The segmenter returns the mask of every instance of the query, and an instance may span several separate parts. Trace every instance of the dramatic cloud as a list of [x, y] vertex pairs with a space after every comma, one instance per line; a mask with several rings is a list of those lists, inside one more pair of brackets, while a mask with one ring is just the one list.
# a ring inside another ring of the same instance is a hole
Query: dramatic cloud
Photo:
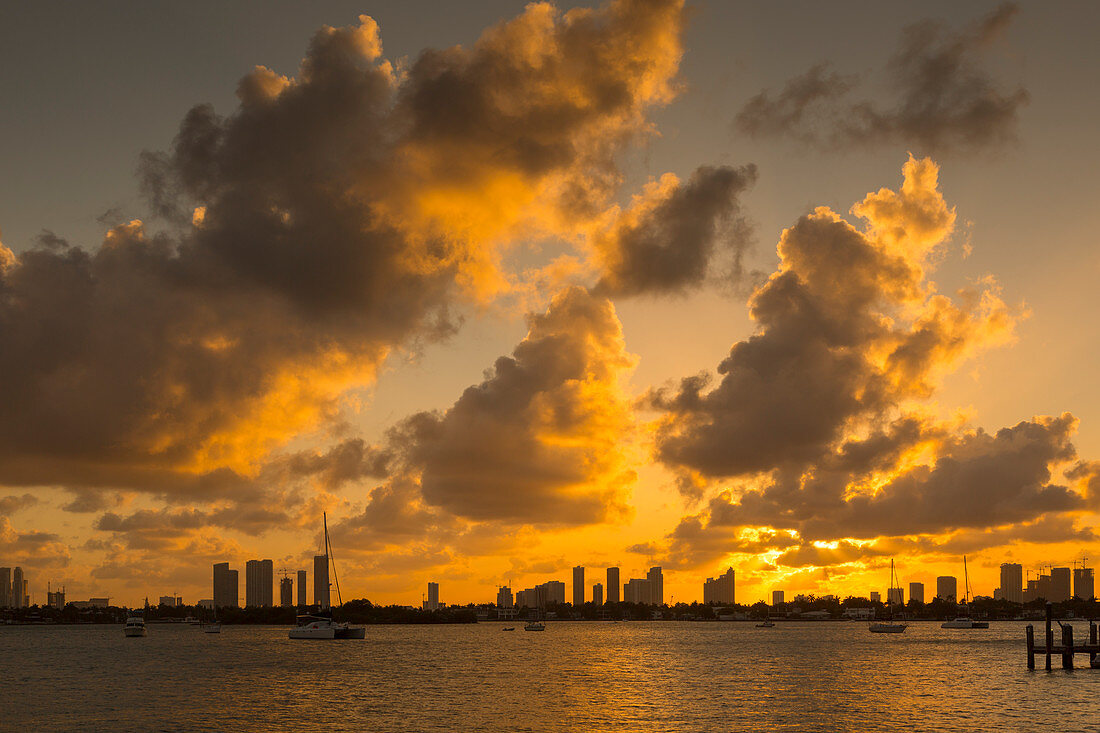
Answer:
[[423, 500], [419, 482], [407, 475], [400, 475], [370, 491], [367, 503], [363, 510], [344, 519], [332, 526], [332, 535], [341, 537], [341, 545], [353, 552], [371, 552], [423, 542], [430, 538], [438, 545], [451, 538], [450, 530], [454, 524], [449, 517], [429, 506]]
[[937, 168], [930, 160], [909, 159], [900, 191], [879, 190], [851, 209], [866, 225], [859, 230], [822, 207], [783, 233], [778, 248], [780, 267], [749, 300], [758, 332], [734, 346], [719, 368], [720, 382], [711, 388], [708, 375], [685, 378], [678, 387], [651, 392], [648, 404], [665, 412], [655, 425], [658, 457], [681, 473], [680, 487], [693, 499], [702, 498], [713, 484], [731, 483], [661, 541], [628, 548], [674, 567], [698, 567], [735, 555], [760, 555], [777, 568], [858, 564], [886, 554], [944, 554], [956, 547], [987, 547], [1010, 540], [1007, 528], [1018, 527], [1020, 541], [1045, 542], [1088, 537], [1073, 527], [1073, 517], [1095, 506], [1095, 464], [1079, 460], [1071, 440], [1078, 421], [1070, 415], [1038, 417], [992, 432], [934, 419], [925, 406], [943, 373], [977, 351], [1011, 338], [1016, 316], [1002, 301], [990, 279], [952, 299], [938, 293], [927, 277], [956, 220], [937, 190]]
[[331, 446], [325, 451], [308, 450], [273, 458], [265, 465], [259, 476], [258, 482], [270, 484], [285, 485], [301, 481], [311, 481], [319, 488], [329, 491], [338, 490], [346, 484], [360, 481], [367, 478], [383, 478], [389, 475], [389, 467], [394, 458], [392, 451], [370, 445], [360, 438], [349, 438]]
[[661, 390], [651, 395], [651, 403], [668, 414], [656, 432], [659, 457], [668, 464], [705, 476], [738, 476], [782, 468], [792, 470], [822, 460], [847, 434], [870, 428], [903, 400], [926, 396], [938, 373], [977, 349], [1006, 339], [1012, 332], [1013, 318], [990, 282], [980, 291], [964, 292], [957, 302], [935, 293], [925, 278], [930, 256], [951, 232], [956, 218], [937, 191], [937, 168], [930, 160], [910, 160], [905, 166], [905, 181], [899, 193], [882, 189], [852, 209], [868, 223], [862, 232], [829, 210], [821, 207], [784, 232], [778, 247], [781, 267], [752, 296], [749, 308], [760, 329], [750, 339], [736, 344], [718, 368], [722, 381], [710, 391], [707, 375], [685, 378], [676, 390]]
[[856, 85], [856, 77], [840, 76], [821, 63], [790, 81], [777, 95], [766, 89], [748, 101], [736, 118], [736, 126], [751, 136], [790, 136], [804, 143], [831, 149], [884, 141], [916, 147], [924, 152], [973, 151], [994, 147], [1014, 138], [1018, 114], [1029, 98], [1024, 88], [1004, 89], [980, 65], [980, 57], [1009, 24], [1018, 11], [1016, 4], [1006, 4], [969, 28], [956, 33], [931, 20], [905, 28], [899, 49], [888, 66], [891, 86], [897, 98], [893, 107], [883, 107], [871, 101], [850, 101], [849, 94]]
[[[904, 467], [889, 463], [884, 471], [866, 474], [842, 470], [826, 461], [812, 472], [799, 475], [779, 475], [762, 489], [745, 491], [736, 499], [727, 494], [720, 511], [727, 521], [751, 525], [763, 524], [796, 531], [805, 541], [830, 540], [840, 537], [871, 539], [879, 536], [930, 535], [961, 529], [982, 529], [1006, 524], [1025, 523], [1043, 515], [1084, 509], [1085, 499], [1071, 488], [1051, 483], [1053, 466], [1064, 465], [1076, 457], [1070, 438], [1077, 421], [1067, 414], [1057, 418], [1039, 418], [988, 434], [980, 429], [947, 436], [936, 443], [933, 461]], [[712, 521], [720, 509], [711, 504]]]
[[570, 288], [556, 295], [545, 314], [529, 317], [529, 332], [510, 357], [499, 357], [486, 381], [465, 391], [460, 399], [443, 414], [419, 413], [399, 426], [392, 443], [406, 445], [408, 463], [419, 468], [425, 502], [468, 519], [500, 519], [518, 523], [575, 524], [597, 522], [626, 511], [625, 492], [634, 479], [634, 472], [626, 468], [623, 450], [632, 430], [632, 411], [622, 383], [635, 361], [625, 350], [620, 323], [610, 302], [581, 288]]
[[703, 283], [715, 261], [715, 251], [720, 248], [728, 259], [726, 278], [740, 277], [742, 256], [748, 243], [748, 226], [739, 215], [739, 195], [755, 182], [757, 174], [755, 165], [738, 169], [723, 167], [698, 169], [685, 185], [669, 173], [636, 198], [631, 207], [617, 216], [613, 228], [594, 237], [597, 256], [606, 272], [596, 289], [616, 297], [644, 293], [675, 293]]
[[528, 315], [529, 331], [510, 356], [498, 358], [482, 383], [471, 387], [446, 411], [417, 413], [401, 421], [389, 432], [386, 450], [391, 476], [368, 493], [366, 504], [331, 525], [331, 532], [365, 570], [389, 569], [389, 559], [411, 569], [425, 570], [458, 557], [493, 556], [529, 549], [537, 540], [531, 529], [562, 529], [623, 519], [630, 511], [626, 500], [636, 477], [627, 460], [635, 428], [631, 401], [623, 384], [636, 362], [625, 350], [620, 322], [610, 301], [578, 286], [559, 291], [544, 313]]
[[[238, 108], [226, 117], [201, 104], [186, 114], [170, 152], [144, 155], [143, 176], [153, 209], [173, 223], [169, 233], [153, 233], [138, 219], [114, 227], [98, 250], [85, 252], [51, 235], [18, 256], [0, 245], [0, 404], [0, 485], [65, 485], [80, 493], [73, 510], [99, 509], [95, 488], [125, 488], [205, 501], [250, 490], [273, 450], [300, 433], [337, 419], [345, 390], [368, 383], [393, 348], [453, 333], [455, 303], [490, 298], [512, 286], [500, 260], [505, 249], [544, 234], [576, 241], [602, 216], [620, 182], [614, 159], [624, 147], [649, 132], [646, 111], [671, 99], [681, 50], [681, 1], [617, 0], [595, 10], [559, 11], [549, 4], [532, 4], [520, 17], [490, 28], [472, 47], [425, 52], [401, 73], [383, 59], [378, 26], [364, 15], [356, 26], [317, 32], [295, 79], [258, 67], [240, 82]], [[385, 457], [347, 455], [321, 482], [384, 472]], [[732, 197], [739, 183], [693, 181], [684, 196], [724, 218], [729, 204], [707, 204], [705, 188]]]
[[1029, 521], [1046, 513], [1057, 513], [1085, 508], [1083, 497], [1066, 487], [1051, 483], [1051, 466], [1061, 465], [1077, 456], [1069, 439], [1077, 423], [1068, 413], [1056, 418], [1038, 418], [989, 434], [979, 429], [951, 437], [938, 447], [938, 455], [932, 465], [917, 465], [896, 475], [874, 493], [857, 494], [837, 503], [834, 511], [821, 513], [802, 522], [800, 532], [804, 538], [834, 537], [841, 533], [857, 537], [934, 533], [961, 528], [981, 528]]

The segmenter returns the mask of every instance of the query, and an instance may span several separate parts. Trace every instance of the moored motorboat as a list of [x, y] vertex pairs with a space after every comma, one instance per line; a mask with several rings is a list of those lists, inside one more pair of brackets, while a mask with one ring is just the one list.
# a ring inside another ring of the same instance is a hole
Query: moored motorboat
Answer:
[[124, 631], [125, 637], [143, 637], [148, 635], [144, 618], [140, 616], [130, 616], [125, 620]]
[[763, 622], [756, 624], [756, 628], [770, 628], [775, 626], [775, 623], [767, 619], [766, 618]]
[[990, 624], [986, 621], [980, 621], [972, 619], [968, 617], [959, 617], [946, 621], [940, 625], [942, 629], [988, 629]]
[[545, 631], [546, 627], [545, 623], [535, 620], [527, 623], [524, 627], [524, 631]]

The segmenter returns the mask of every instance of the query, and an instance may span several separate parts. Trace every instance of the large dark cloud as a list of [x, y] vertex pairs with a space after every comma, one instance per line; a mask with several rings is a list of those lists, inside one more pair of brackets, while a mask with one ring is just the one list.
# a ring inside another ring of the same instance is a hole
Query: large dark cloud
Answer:
[[1006, 4], [964, 30], [953, 32], [942, 24], [929, 20], [909, 26], [903, 31], [900, 46], [887, 68], [895, 99], [891, 107], [870, 100], [852, 101], [850, 96], [857, 79], [831, 72], [827, 64], [820, 64], [788, 82], [778, 94], [766, 89], [748, 101], [737, 116], [736, 127], [751, 136], [790, 136], [806, 144], [832, 149], [886, 142], [907, 145], [924, 153], [954, 150], [969, 152], [992, 148], [1014, 139], [1019, 111], [1028, 102], [1028, 93], [1021, 87], [1006, 90], [980, 63], [983, 52], [1004, 31], [1018, 11], [1016, 4]]
[[625, 460], [634, 427], [630, 401], [621, 384], [635, 361], [625, 350], [621, 326], [610, 301], [581, 287], [570, 287], [559, 292], [544, 312], [528, 315], [529, 331], [510, 356], [499, 357], [482, 383], [469, 387], [448, 410], [417, 413], [401, 421], [390, 431], [386, 445], [390, 477], [370, 491], [365, 504], [331, 527], [353, 554], [380, 553], [404, 563], [410, 547], [418, 548], [425, 561], [417, 567], [432, 567], [441, 556], [490, 555], [516, 551], [531, 527], [558, 528], [618, 520], [628, 513], [627, 496], [636, 476]]
[[[615, 296], [674, 293], [703, 284], [719, 259], [725, 261], [726, 271], [718, 276], [733, 280], [741, 275], [742, 257], [748, 242], [748, 225], [740, 215], [739, 195], [755, 182], [757, 175], [755, 165], [741, 168], [705, 167], [698, 168], [685, 184], [672, 179], [653, 187], [650, 197], [642, 197], [616, 221], [611, 231], [597, 238], [596, 245], [605, 273], [597, 286], [597, 291]], [[716, 258], [717, 251], [726, 256]]]
[[556, 295], [546, 313], [529, 317], [529, 332], [510, 357], [499, 357], [484, 383], [469, 388], [445, 413], [420, 413], [407, 419], [397, 429], [390, 443], [405, 446], [407, 462], [420, 471], [424, 500], [455, 515], [477, 520], [498, 519], [519, 523], [578, 524], [597, 522], [625, 511], [624, 493], [634, 476], [623, 464], [622, 450], [632, 426], [629, 402], [619, 383], [635, 362], [626, 352], [620, 325], [611, 302], [574, 286]]
[[658, 455], [664, 462], [704, 476], [740, 476], [782, 468], [797, 472], [831, 454], [846, 433], [889, 417], [890, 410], [902, 400], [925, 396], [939, 371], [970, 351], [1011, 331], [1011, 318], [994, 291], [961, 294], [957, 302], [932, 292], [924, 278], [929, 256], [951, 232], [955, 216], [936, 191], [936, 167], [929, 161], [908, 161], [901, 191], [872, 193], [854, 210], [867, 221], [862, 231], [826, 209], [819, 209], [785, 230], [778, 246], [780, 268], [752, 295], [749, 311], [758, 324], [757, 334], [734, 345], [718, 369], [721, 379], [714, 387], [708, 374], [685, 377], [677, 387], [655, 391], [649, 402], [667, 414], [657, 432]]
[[1043, 528], [1095, 507], [1095, 464], [1079, 460], [1071, 440], [1077, 421], [1069, 414], [1034, 418], [991, 433], [935, 419], [922, 403], [933, 395], [940, 376], [973, 351], [1002, 341], [1011, 334], [1015, 317], [993, 289], [960, 292], [954, 300], [938, 293], [926, 278], [936, 253], [953, 227], [954, 213], [939, 196], [934, 164], [910, 159], [900, 191], [881, 189], [852, 209], [867, 222], [860, 230], [821, 208], [785, 231], [779, 244], [780, 267], [749, 301], [759, 328], [750, 338], [736, 344], [719, 367], [720, 381], [711, 388], [709, 375], [685, 378], [678, 386], [652, 392], [648, 403], [664, 413], [657, 423], [657, 456], [680, 473], [682, 489], [697, 500], [713, 485], [729, 486], [660, 542], [632, 548], [675, 566], [696, 566], [729, 554], [776, 550], [775, 563], [790, 567], [845, 564], [890, 553], [944, 553], [943, 537], [956, 535], [971, 546], [1005, 541], [1004, 527], [1020, 527], [1023, 541], [1056, 541]]
[[[0, 465], [0, 485], [64, 485], [80, 493], [73, 509], [103, 508], [97, 489], [118, 487], [206, 501], [251, 487], [273, 449], [303, 431], [337, 418], [343, 391], [368, 382], [393, 348], [453, 333], [456, 302], [493, 297], [507, 283], [498, 252], [533, 231], [574, 237], [579, 221], [603, 212], [620, 180], [614, 160], [625, 144], [647, 133], [646, 111], [672, 98], [680, 55], [681, 1], [616, 0], [598, 9], [561, 12], [548, 5], [532, 5], [519, 17], [491, 28], [472, 47], [425, 52], [401, 75], [382, 57], [377, 25], [364, 15], [357, 26], [324, 29], [315, 35], [295, 79], [259, 67], [240, 81], [238, 108], [225, 116], [202, 104], [187, 112], [170, 151], [143, 156], [143, 178], [152, 209], [170, 222], [167, 233], [154, 233], [137, 220], [113, 228], [99, 248], [90, 252], [49, 236], [18, 256], [0, 247]], [[325, 481], [382, 470], [335, 467]]]
[[784, 477], [761, 489], [745, 491], [725, 508], [726, 516], [737, 523], [794, 529], [807, 541], [847, 537], [868, 539], [883, 536], [935, 534], [961, 529], [980, 529], [1030, 521], [1045, 514], [1084, 509], [1084, 499], [1070, 488], [1052, 482], [1051, 467], [1069, 462], [1076, 455], [1070, 439], [1076, 422], [1069, 414], [1056, 418], [1037, 418], [991, 434], [978, 430], [948, 436], [938, 444], [934, 461], [897, 471], [872, 492], [852, 488], [859, 474], [824, 470], [794, 478]]

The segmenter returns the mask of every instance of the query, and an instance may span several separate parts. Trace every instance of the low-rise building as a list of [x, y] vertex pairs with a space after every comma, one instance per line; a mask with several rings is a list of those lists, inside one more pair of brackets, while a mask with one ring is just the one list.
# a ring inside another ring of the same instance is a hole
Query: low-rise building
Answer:
[[865, 608], [847, 608], [843, 610], [842, 614], [845, 618], [849, 618], [855, 620], [873, 620], [876, 616], [874, 607], [867, 607]]

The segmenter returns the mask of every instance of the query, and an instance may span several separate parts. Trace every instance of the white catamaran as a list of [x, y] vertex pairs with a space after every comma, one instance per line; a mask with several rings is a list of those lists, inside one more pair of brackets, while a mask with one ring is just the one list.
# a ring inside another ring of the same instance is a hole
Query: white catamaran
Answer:
[[907, 624], [899, 624], [892, 621], [892, 610], [893, 590], [901, 586], [897, 581], [894, 565], [894, 561], [891, 558], [890, 575], [890, 580], [887, 597], [887, 605], [888, 619], [884, 622], [874, 622], [869, 625], [869, 631], [872, 633], [903, 633], [907, 627]]
[[[305, 614], [297, 616], [297, 626], [289, 631], [289, 639], [365, 639], [365, 631], [363, 627], [352, 626], [349, 622], [334, 622], [326, 588], [322, 599], [317, 599], [320, 611], [315, 614]], [[342, 606], [342, 601], [334, 559], [332, 555], [327, 525], [327, 514], [323, 513], [324, 533], [324, 553], [326, 570], [331, 568], [339, 602]]]
[[957, 615], [956, 618], [946, 621], [940, 626], [944, 629], [988, 629], [989, 625], [987, 621], [978, 621], [970, 618], [968, 605], [970, 592], [965, 554], [963, 557], [964, 573], [964, 601], [960, 606], [964, 612], [960, 615]]

